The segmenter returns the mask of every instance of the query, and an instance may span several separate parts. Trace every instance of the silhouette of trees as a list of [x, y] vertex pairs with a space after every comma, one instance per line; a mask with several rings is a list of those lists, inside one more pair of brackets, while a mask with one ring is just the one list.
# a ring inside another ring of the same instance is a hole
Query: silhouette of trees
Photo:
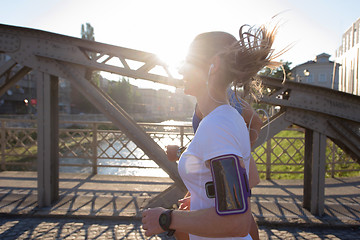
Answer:
[[[97, 109], [76, 89], [72, 87], [71, 92], [71, 103], [72, 113], [99, 113]], [[81, 37], [82, 39], [86, 39], [91, 41], [95, 41], [95, 37], [94, 30], [90, 23], [86, 23], [81, 25]], [[87, 69], [85, 73], [85, 78], [92, 82], [96, 85], [99, 86], [101, 77], [100, 73], [98, 71], [94, 71], [91, 69]], [[89, 53], [89, 58], [91, 59], [95, 57], [95, 53]]]

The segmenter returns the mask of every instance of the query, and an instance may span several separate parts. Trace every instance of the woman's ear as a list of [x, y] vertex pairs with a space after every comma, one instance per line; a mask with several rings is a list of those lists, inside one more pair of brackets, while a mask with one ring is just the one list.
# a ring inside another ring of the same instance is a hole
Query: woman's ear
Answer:
[[212, 63], [209, 68], [209, 72], [208, 74], [210, 77], [210, 75], [215, 73], [219, 70], [221, 61], [220, 62], [220, 58], [218, 56], [214, 56], [216, 57], [213, 57], [212, 62], [211, 60]]

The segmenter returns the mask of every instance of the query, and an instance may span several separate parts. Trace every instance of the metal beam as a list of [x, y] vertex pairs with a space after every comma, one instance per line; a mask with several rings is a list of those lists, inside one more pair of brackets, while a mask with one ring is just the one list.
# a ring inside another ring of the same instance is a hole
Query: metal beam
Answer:
[[42, 72], [37, 72], [37, 93], [38, 135], [38, 156], [37, 160], [38, 182], [38, 203], [39, 207], [48, 207], [59, 198], [59, 133], [58, 92], [58, 78]]
[[[0, 50], [9, 54], [22, 65], [27, 66], [31, 66], [32, 68], [58, 76], [58, 73], [54, 72], [53, 69], [46, 66], [49, 59], [64, 61], [70, 63], [81, 65], [94, 70], [105, 71], [137, 79], [143, 79], [178, 87], [182, 85], [182, 81], [172, 77], [166, 64], [154, 54], [142, 51], [95, 42], [32, 29], [4, 25], [0, 24], [0, 42], [2, 37], [7, 39], [0, 43]], [[152, 69], [157, 66], [162, 68], [165, 74], [164, 76], [158, 73], [150, 73]], [[135, 68], [131, 68], [129, 62], [131, 61], [137, 62], [143, 67]], [[35, 57], [45, 57], [41, 62]], [[102, 56], [106, 58], [104, 61]]]
[[0, 78], [4, 76], [3, 75], [6, 73], [7, 75], [11, 70], [17, 63], [12, 59], [9, 60], [2, 65], [0, 67]]
[[327, 120], [331, 117], [328, 115], [310, 111], [302, 110], [303, 109], [286, 108], [285, 115], [285, 119], [290, 122], [299, 126], [310, 129], [315, 131], [320, 132], [330, 137], [337, 138], [337, 135], [329, 125]]
[[276, 90], [277, 94], [271, 94], [262, 98], [261, 102], [273, 105], [277, 105], [285, 107], [290, 107], [296, 109], [308, 110], [313, 112], [322, 113], [331, 116], [339, 117], [345, 119], [360, 122], [360, 96], [357, 96], [341, 92], [330, 89], [307, 84], [302, 84], [294, 82], [288, 81], [283, 84], [281, 80], [272, 78], [261, 77], [264, 86]]
[[[329, 124], [332, 128], [338, 135], [337, 139], [337, 142], [341, 141], [342, 146], [341, 147], [346, 149], [349, 154], [355, 159], [356, 159], [359, 164], [360, 164], [360, 136], [357, 134], [355, 129], [350, 128], [351, 124], [349, 121], [341, 121], [338, 119], [329, 119], [328, 122]], [[356, 125], [357, 131], [360, 131], [360, 124], [358, 124]]]
[[260, 132], [259, 137], [253, 147], [253, 149], [254, 149], [262, 144], [267, 140], [271, 138], [278, 133], [283, 130], [290, 126], [293, 122], [288, 121], [285, 116], [285, 112], [281, 112], [281, 113], [273, 117], [267, 124], [262, 127]]
[[1, 96], [8, 90], [16, 83], [20, 80], [31, 71], [31, 68], [24, 66], [26, 67], [23, 67], [13, 76], [8, 79], [7, 78], [5, 82], [0, 88], [0, 96]]
[[155, 161], [174, 181], [181, 189], [186, 189], [178, 173], [176, 163], [168, 161], [165, 153], [161, 148], [144, 130], [140, 128], [134, 120], [118, 105], [105, 93], [103, 92], [93, 84], [83, 77], [83, 73], [85, 69], [65, 63], [57, 63], [57, 67], [66, 77], [77, 89], [81, 93], [100, 111], [131, 139], [136, 144], [140, 147], [149, 158]]
[[304, 165], [304, 175], [303, 196], [303, 207], [306, 209], [310, 210], [311, 206], [311, 195], [312, 175], [312, 162], [313, 142], [313, 130], [305, 128], [305, 144]]
[[[11, 41], [6, 40], [6, 45], [0, 46], [0, 52], [3, 51], [19, 64], [51, 75], [67, 79], [87, 98], [110, 120], [121, 130], [153, 160], [173, 179], [176, 185], [176, 189], [183, 191], [186, 189], [178, 173], [176, 163], [169, 162], [165, 153], [155, 141], [141, 128], [132, 119], [121, 107], [104, 93], [85, 78], [86, 69], [99, 70], [115, 73], [133, 78], [140, 78], [179, 87], [183, 81], [175, 80], [170, 75], [166, 65], [153, 54], [126, 48], [118, 47], [86, 40], [36, 30], [3, 25], [0, 24], [0, 41], [2, 36], [7, 39], [11, 39]], [[161, 66], [168, 75], [164, 76], [154, 73], [150, 73], [153, 67]], [[136, 61], [144, 65], [142, 68], [131, 68], [130, 61]], [[41, 174], [42, 179], [39, 190], [46, 188], [43, 174]], [[43, 201], [45, 205], [53, 198], [46, 195], [46, 199], [39, 199], [39, 201]], [[111, 62], [117, 59], [120, 61], [119, 66]], [[48, 190], [42, 190], [48, 193]]]
[[[360, 125], [354, 122], [339, 118], [330, 116], [324, 114], [298, 109], [288, 108], [285, 112], [285, 119], [290, 122], [300, 126], [320, 133], [325, 135], [329, 137], [355, 160], [360, 163], [360, 136], [355, 133], [356, 126]], [[354, 125], [354, 130], [347, 126], [351, 126]]]

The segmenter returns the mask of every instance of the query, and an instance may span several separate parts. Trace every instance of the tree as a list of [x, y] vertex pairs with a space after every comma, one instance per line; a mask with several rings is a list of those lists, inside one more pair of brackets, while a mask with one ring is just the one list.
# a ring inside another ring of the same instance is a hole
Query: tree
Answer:
[[91, 41], [95, 41], [94, 30], [94, 29], [91, 25], [90, 23], [86, 23], [86, 25], [82, 24], [81, 27], [81, 37], [82, 39], [86, 39]]
[[[83, 23], [81, 26], [81, 38], [84, 39], [92, 41], [95, 41], [94, 30], [90, 23], [86, 23], [85, 26]], [[87, 69], [85, 76], [88, 79], [92, 81], [98, 86], [99, 86], [100, 82], [99, 72], [98, 71], [94, 71], [91, 69]], [[88, 52], [90, 60], [91, 59], [93, 59], [96, 57], [96, 53], [90, 52], [89, 54]]]
[[[279, 61], [282, 63], [282, 67], [279, 67], [273, 70], [269, 68], [265, 68], [259, 72], [259, 75], [272, 77], [282, 79], [284, 78], [284, 70], [285, 72], [287, 81], [289, 79], [290, 79], [291, 70], [290, 69], [290, 65], [293, 63], [286, 61], [287, 62]], [[256, 102], [251, 106], [255, 109], [261, 109], [265, 110], [271, 117], [275, 112], [274, 106], [262, 103]], [[261, 92], [265, 95], [267, 94], [266, 91], [268, 90], [264, 87]]]
[[132, 112], [133, 108], [134, 99], [133, 86], [130, 84], [128, 79], [124, 77], [123, 77], [116, 82], [113, 82], [111, 88], [110, 88], [108, 93], [111, 98], [115, 101], [123, 108], [128, 112]]
[[[76, 113], [80, 112], [87, 113], [98, 113], [98, 112], [92, 104], [77, 91], [77, 89], [72, 88], [71, 91], [72, 109], [73, 107], [72, 111]], [[86, 23], [81, 25], [81, 37], [82, 39], [86, 39], [91, 41], [95, 41], [94, 30], [90, 23]], [[93, 69], [87, 68], [85, 74], [85, 78], [92, 82], [97, 86], [101, 85], [100, 84], [100, 79], [101, 77], [99, 72], [97, 71], [93, 71]], [[96, 53], [89, 53], [89, 57], [90, 59], [94, 59], [96, 55]]]
[[259, 72], [260, 75], [268, 76], [276, 78], [281, 78], [281, 80], [284, 76], [284, 72], [285, 70], [286, 77], [289, 78], [290, 76], [291, 71], [290, 66], [293, 63], [286, 61], [287, 62], [283, 62], [281, 59], [282, 67], [284, 68], [279, 67], [274, 70], [269, 69], [271, 68], [266, 68]]

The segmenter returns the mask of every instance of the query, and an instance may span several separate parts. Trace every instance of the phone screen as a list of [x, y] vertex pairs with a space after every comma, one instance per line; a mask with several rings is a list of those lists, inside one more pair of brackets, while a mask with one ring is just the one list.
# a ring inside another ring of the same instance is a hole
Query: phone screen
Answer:
[[212, 160], [213, 175], [215, 184], [215, 190], [217, 202], [217, 212], [227, 214], [246, 211], [247, 207], [244, 203], [247, 201], [247, 194], [245, 194], [246, 188], [242, 181], [247, 181], [246, 177], [246, 173], [245, 169], [241, 168], [240, 164], [237, 157], [231, 156], [219, 159]]

